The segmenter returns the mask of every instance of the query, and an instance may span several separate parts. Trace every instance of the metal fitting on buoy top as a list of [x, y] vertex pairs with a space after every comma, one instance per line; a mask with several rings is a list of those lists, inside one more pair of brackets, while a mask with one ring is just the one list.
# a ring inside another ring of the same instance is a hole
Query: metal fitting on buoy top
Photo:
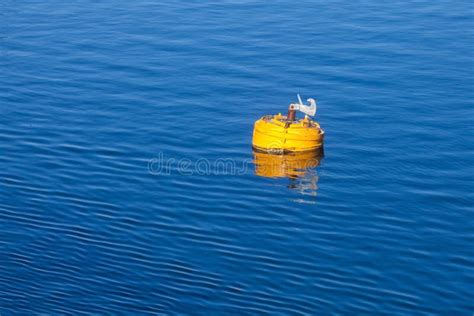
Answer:
[[[316, 102], [313, 98], [308, 99], [309, 105], [303, 105], [300, 96], [298, 95], [299, 103], [290, 104], [288, 108], [288, 112], [286, 116], [280, 114], [276, 115], [268, 115], [264, 116], [255, 122], [254, 128], [252, 145], [254, 150], [279, 154], [289, 152], [313, 151], [323, 146], [324, 132], [318, 123], [312, 120], [309, 116], [314, 116], [316, 112]], [[296, 120], [296, 114], [297, 109], [305, 114], [304, 119]]]
[[295, 107], [291, 104], [290, 104], [288, 109], [287, 120], [291, 122], [295, 121], [296, 117], [296, 112]]

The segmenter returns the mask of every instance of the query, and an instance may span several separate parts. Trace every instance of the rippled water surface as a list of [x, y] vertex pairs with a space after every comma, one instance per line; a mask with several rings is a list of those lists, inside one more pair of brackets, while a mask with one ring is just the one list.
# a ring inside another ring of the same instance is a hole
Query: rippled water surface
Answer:
[[[403, 315], [471, 315], [474, 311], [474, 194], [473, 99], [474, 9], [470, 1], [276, 1], [269, 3], [246, 0], [204, 1], [3, 1], [0, 5], [0, 315], [162, 314], [167, 315], [345, 315], [366, 314]], [[316, 157], [308, 170], [300, 169], [301, 157], [273, 157], [254, 155], [251, 148], [253, 122], [262, 115], [284, 112], [297, 93], [318, 99], [317, 119], [326, 131], [324, 154]], [[270, 160], [282, 168], [262, 169]]]

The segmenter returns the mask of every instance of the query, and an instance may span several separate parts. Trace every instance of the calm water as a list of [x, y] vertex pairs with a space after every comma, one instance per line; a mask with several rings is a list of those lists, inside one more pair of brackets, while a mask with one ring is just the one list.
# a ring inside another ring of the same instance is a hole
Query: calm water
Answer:
[[[403, 315], [471, 315], [474, 311], [474, 147], [473, 143], [474, 91], [474, 8], [470, 1], [390, 1], [327, 2], [282, 0], [267, 4], [255, 1], [79, 1], [0, 1], [0, 315], [162, 314], [167, 315], [343, 315], [366, 314]], [[261, 115], [284, 112], [297, 93], [318, 99], [317, 119], [326, 131], [324, 155], [312, 169], [262, 175], [251, 149], [252, 124]], [[216, 172], [216, 161], [232, 161], [231, 171]]]

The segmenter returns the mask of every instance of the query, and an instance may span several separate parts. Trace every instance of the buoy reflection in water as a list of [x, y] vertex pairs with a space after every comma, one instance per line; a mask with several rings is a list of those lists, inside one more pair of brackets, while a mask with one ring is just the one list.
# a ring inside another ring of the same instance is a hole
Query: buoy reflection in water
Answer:
[[293, 189], [302, 194], [309, 195], [316, 195], [318, 178], [316, 167], [318, 167], [323, 157], [323, 150], [322, 148], [316, 151], [299, 153], [275, 154], [257, 151], [253, 151], [254, 158], [255, 172], [257, 176], [272, 178], [288, 178], [290, 182], [288, 188]]

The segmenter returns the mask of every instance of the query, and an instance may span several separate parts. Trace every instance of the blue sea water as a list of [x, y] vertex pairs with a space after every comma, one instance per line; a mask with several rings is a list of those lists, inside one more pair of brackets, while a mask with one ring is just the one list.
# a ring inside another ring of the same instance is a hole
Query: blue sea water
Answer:
[[[474, 311], [474, 131], [474, 7], [471, 1], [255, 1], [251, 0], [195, 1], [89, 1], [0, 1], [0, 315], [100, 315], [104, 314], [209, 315], [471, 315]], [[289, 103], [296, 101], [296, 93], [319, 100], [316, 119], [326, 131], [324, 157], [318, 157], [318, 167], [300, 171], [299, 175], [259, 174], [259, 162], [251, 148], [253, 122], [263, 115], [285, 112]], [[218, 162], [231, 163], [219, 170]]]

